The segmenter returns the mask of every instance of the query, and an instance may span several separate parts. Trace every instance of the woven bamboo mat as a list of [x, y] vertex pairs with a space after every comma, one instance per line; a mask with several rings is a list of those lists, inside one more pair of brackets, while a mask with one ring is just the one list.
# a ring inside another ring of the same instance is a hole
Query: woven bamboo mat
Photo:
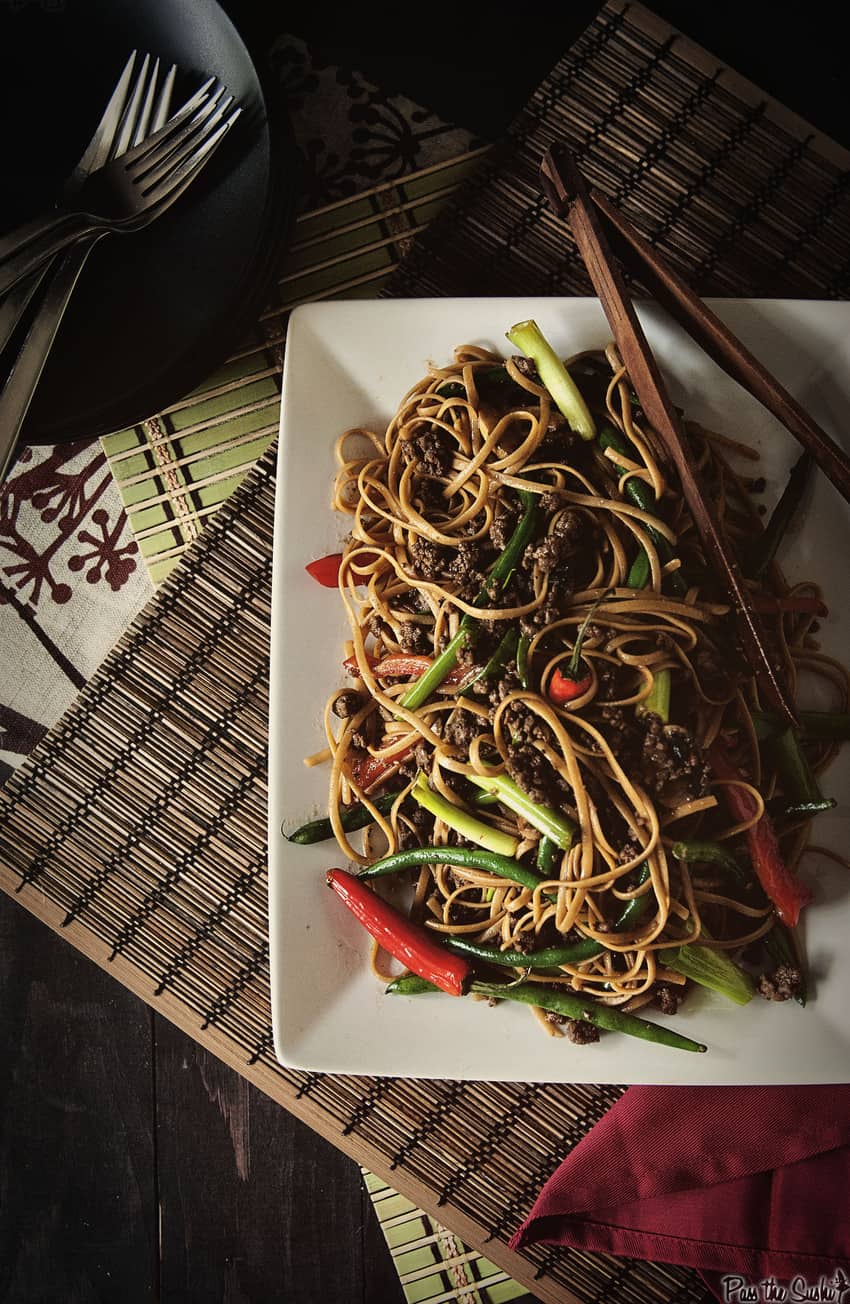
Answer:
[[[0, 793], [0, 885], [115, 977], [412, 1203], [543, 1300], [688, 1304], [706, 1298], [697, 1276], [683, 1269], [544, 1247], [513, 1254], [505, 1246], [547, 1176], [619, 1096], [619, 1086], [430, 1082], [297, 1073], [275, 1061], [270, 1029], [265, 858], [268, 639], [275, 452], [271, 444], [222, 507], [218, 507], [71, 710]], [[850, 158], [634, 5], [612, 0], [542, 84], [504, 143], [492, 149], [415, 242], [381, 294], [586, 293], [587, 287], [568, 242], [543, 211], [535, 186], [536, 159], [555, 134], [569, 140], [587, 171], [691, 276], [703, 293], [845, 297], [850, 280]]]

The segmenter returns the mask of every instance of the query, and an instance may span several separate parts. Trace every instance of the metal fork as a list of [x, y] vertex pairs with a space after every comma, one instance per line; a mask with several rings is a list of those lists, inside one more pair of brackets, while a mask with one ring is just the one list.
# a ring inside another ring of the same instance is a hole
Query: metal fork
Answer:
[[73, 206], [66, 205], [27, 225], [20, 237], [25, 241], [23, 249], [15, 242], [16, 253], [9, 253], [0, 266], [0, 295], [8, 291], [45, 261], [83, 236], [142, 229], [168, 208], [196, 178], [241, 112], [220, 82], [210, 79], [152, 136], [92, 173], [82, 186]]
[[[122, 127], [134, 114], [142, 79], [142, 73], [146, 72], [149, 56], [145, 56], [143, 67], [130, 92], [130, 82], [137, 56], [135, 49], [130, 55], [114, 88], [110, 99], [85, 151], [63, 184], [59, 202], [71, 201], [91, 172], [108, 161]], [[14, 330], [42, 281], [47, 269], [47, 265], [20, 282], [0, 302], [0, 355], [6, 346]], [[0, 257], [4, 256], [13, 246], [8, 236], [0, 236]], [[168, 78], [169, 95], [176, 70], [174, 66]]]
[[[82, 239], [55, 260], [55, 267], [37, 315], [23, 343], [0, 396], [0, 484], [12, 458], [18, 436], [47, 357], [75, 285], [92, 248], [102, 233]], [[146, 54], [130, 90], [130, 82], [136, 58], [135, 50], [130, 56], [89, 145], [64, 185], [63, 196], [72, 200], [92, 171], [162, 128], [168, 118], [177, 68], [173, 64], [158, 87], [159, 59], [150, 67], [150, 57]], [[23, 313], [50, 270], [47, 264], [20, 283], [0, 306], [0, 354]]]

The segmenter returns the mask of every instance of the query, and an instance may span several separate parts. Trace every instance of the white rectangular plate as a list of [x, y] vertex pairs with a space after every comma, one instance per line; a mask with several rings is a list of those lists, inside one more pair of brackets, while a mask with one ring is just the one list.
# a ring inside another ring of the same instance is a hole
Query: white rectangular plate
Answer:
[[[326, 810], [326, 767], [306, 768], [302, 759], [323, 746], [322, 710], [328, 693], [344, 683], [340, 650], [349, 630], [336, 590], [319, 587], [305, 572], [306, 562], [339, 549], [348, 522], [331, 511], [334, 440], [343, 430], [362, 423], [382, 433], [401, 398], [433, 362], [445, 364], [460, 343], [478, 343], [510, 354], [505, 330], [531, 316], [563, 356], [607, 343], [611, 336], [597, 299], [471, 299], [325, 302], [299, 307], [290, 319], [283, 382], [274, 545], [270, 729], [270, 939], [275, 1050], [283, 1065], [313, 1071], [451, 1079], [698, 1084], [845, 1082], [850, 1079], [850, 873], [823, 856], [808, 856], [801, 872], [817, 893], [802, 922], [813, 991], [807, 1007], [755, 999], [743, 1009], [702, 990], [694, 992], [670, 1025], [710, 1046], [706, 1054], [687, 1053], [603, 1032], [600, 1042], [583, 1048], [545, 1035], [526, 1008], [504, 1002], [497, 1006], [447, 996], [387, 997], [368, 967], [369, 938], [324, 884], [324, 871], [341, 862], [334, 842], [300, 847], [282, 835]], [[850, 414], [850, 302], [714, 300], [714, 309], [827, 431], [841, 440]], [[639, 313], [674, 398], [691, 417], [759, 448], [768, 482], [765, 505], [771, 508], [800, 449], [792, 437], [715, 365], [653, 304]], [[850, 509], [819, 471], [780, 557], [789, 578], [813, 577], [821, 583], [831, 611], [821, 633], [824, 649], [840, 656], [850, 648], [850, 616], [844, 606], [850, 557]], [[841, 853], [850, 847], [850, 757], [842, 755], [829, 772], [826, 791], [840, 801], [836, 810], [818, 817], [816, 841]]]

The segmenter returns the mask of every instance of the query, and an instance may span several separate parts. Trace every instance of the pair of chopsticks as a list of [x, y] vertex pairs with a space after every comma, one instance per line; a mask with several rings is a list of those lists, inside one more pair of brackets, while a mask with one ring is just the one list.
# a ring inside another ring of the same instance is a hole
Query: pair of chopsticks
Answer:
[[734, 610], [744, 651], [765, 696], [792, 726], [798, 723], [779, 670], [770, 656], [762, 622], [752, 604], [736, 557], [725, 539], [712, 506], [702, 493], [696, 468], [675, 409], [636, 314], [621, 269], [626, 266], [718, 365], [759, 400], [808, 450], [846, 500], [850, 501], [850, 459], [685, 283], [604, 196], [590, 190], [567, 147], [555, 145], [544, 155], [540, 169], [541, 184], [556, 215], [567, 218], [577, 245], [609, 323], [621, 357], [644, 412], [661, 439], [679, 475], [684, 496], [695, 519], [706, 553], [725, 585]]

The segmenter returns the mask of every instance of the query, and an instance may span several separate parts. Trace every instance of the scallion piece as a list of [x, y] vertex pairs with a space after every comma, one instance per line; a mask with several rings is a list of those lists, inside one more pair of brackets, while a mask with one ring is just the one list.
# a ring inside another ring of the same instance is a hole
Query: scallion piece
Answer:
[[573, 430], [586, 440], [592, 440], [596, 434], [595, 424], [585, 401], [566, 367], [542, 333], [538, 325], [532, 318], [515, 324], [507, 333], [507, 338], [534, 363], [541, 381], [551, 395], [556, 405]]
[[696, 983], [718, 992], [739, 1005], [747, 1004], [756, 992], [750, 977], [723, 952], [702, 944], [690, 943], [677, 948], [661, 950], [659, 957], [666, 966], [682, 974]]
[[512, 857], [516, 852], [518, 843], [516, 838], [483, 822], [457, 806], [429, 787], [426, 776], [420, 771], [410, 793], [417, 803], [466, 839], [485, 849], [506, 857]]
[[568, 851], [572, 845], [576, 827], [567, 817], [550, 807], [535, 803], [519, 786], [513, 779], [505, 774], [490, 777], [467, 775], [468, 779], [478, 787], [498, 797], [501, 802], [554, 842], [561, 850]]

